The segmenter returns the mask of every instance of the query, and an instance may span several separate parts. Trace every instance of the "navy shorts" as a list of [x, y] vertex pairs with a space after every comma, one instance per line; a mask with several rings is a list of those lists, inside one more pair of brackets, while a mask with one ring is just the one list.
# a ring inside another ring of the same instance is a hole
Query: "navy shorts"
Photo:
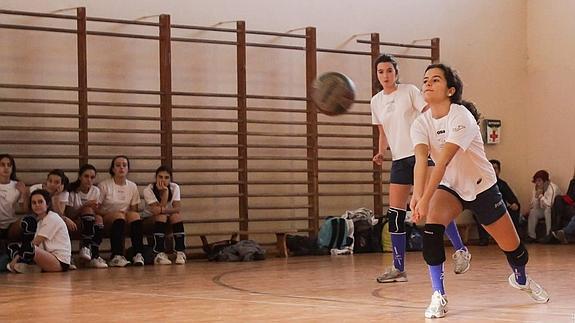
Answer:
[[[390, 183], [394, 184], [413, 185], [414, 183], [414, 178], [413, 173], [416, 160], [414, 155], [409, 157], [403, 158], [398, 160], [392, 161], [390, 176]], [[433, 162], [429, 157], [428, 162], [428, 166], [434, 166]]]
[[447, 191], [456, 197], [461, 203], [464, 209], [470, 209], [476, 216], [478, 221], [483, 225], [488, 225], [493, 223], [502, 217], [507, 211], [506, 207], [496, 183], [493, 186], [477, 195], [475, 200], [471, 201], [465, 201], [453, 190], [445, 186], [441, 185], [437, 188]]

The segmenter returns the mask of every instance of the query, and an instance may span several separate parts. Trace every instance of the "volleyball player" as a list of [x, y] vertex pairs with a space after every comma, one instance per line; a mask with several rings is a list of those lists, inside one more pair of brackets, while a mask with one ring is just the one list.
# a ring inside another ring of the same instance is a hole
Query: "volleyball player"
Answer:
[[[414, 151], [410, 136], [410, 128], [412, 123], [426, 108], [426, 103], [423, 99], [419, 90], [412, 84], [399, 84], [398, 79], [398, 64], [394, 57], [384, 54], [377, 58], [374, 64], [381, 90], [371, 100], [372, 123], [378, 126], [379, 134], [379, 150], [372, 160], [378, 165], [383, 164], [385, 151], [389, 146], [392, 156], [392, 161], [389, 190], [389, 208], [387, 214], [389, 221], [393, 253], [393, 265], [389, 268], [376, 280], [381, 283], [398, 282], [408, 281], [404, 263], [406, 247], [405, 219], [409, 196], [413, 182], [413, 170], [415, 163]], [[471, 256], [462, 241], [454, 221], [452, 221], [447, 228], [446, 232], [456, 251], [453, 256], [455, 263], [454, 271], [458, 274], [464, 273], [469, 269]], [[433, 166], [432, 161], [428, 159], [428, 165]]]
[[[414, 190], [411, 202], [414, 220], [426, 218], [423, 240], [424, 244], [423, 256], [429, 268], [433, 291], [431, 302], [425, 313], [425, 318], [436, 318], [443, 317], [447, 311], [447, 299], [445, 295], [443, 265], [445, 258], [443, 235], [446, 227], [464, 208], [472, 210], [477, 216], [480, 222], [494, 239], [505, 254], [512, 271], [508, 279], [510, 285], [527, 293], [537, 302], [544, 303], [549, 300], [548, 293], [525, 273], [525, 267], [528, 261], [528, 252], [519, 239], [496, 184], [497, 180], [494, 170], [485, 155], [483, 143], [478, 124], [479, 114], [474, 105], [468, 102], [462, 101], [463, 84], [455, 72], [448, 66], [441, 64], [434, 64], [427, 67], [423, 82], [423, 95], [430, 108], [415, 120], [411, 129], [411, 135], [415, 148], [416, 162], [414, 176]], [[428, 177], [427, 159], [430, 154], [436, 164]]]

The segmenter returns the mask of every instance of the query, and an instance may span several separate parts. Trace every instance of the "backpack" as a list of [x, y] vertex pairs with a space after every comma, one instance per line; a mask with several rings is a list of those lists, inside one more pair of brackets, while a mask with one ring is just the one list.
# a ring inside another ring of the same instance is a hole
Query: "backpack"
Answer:
[[202, 248], [204, 252], [205, 252], [207, 256], [209, 261], [214, 261], [218, 258], [221, 253], [225, 248], [236, 244], [237, 242], [236, 237], [237, 239], [237, 234], [235, 233], [231, 235], [230, 239], [226, 240], [219, 241], [211, 243], [208, 243], [206, 236], [202, 235], [200, 236], [202, 243]]
[[354, 253], [382, 252], [381, 236], [384, 223], [380, 220], [377, 224], [373, 225], [366, 219], [354, 221]]
[[348, 245], [352, 242], [347, 241], [348, 231], [346, 221], [345, 219], [337, 217], [328, 217], [325, 221], [321, 226], [318, 235], [318, 239], [317, 241], [320, 248], [337, 249], [342, 249], [347, 245]]

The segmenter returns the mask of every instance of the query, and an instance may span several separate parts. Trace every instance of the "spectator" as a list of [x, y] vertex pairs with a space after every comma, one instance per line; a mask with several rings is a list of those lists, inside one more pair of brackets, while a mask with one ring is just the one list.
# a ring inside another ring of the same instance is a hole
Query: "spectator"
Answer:
[[528, 236], [526, 239], [527, 242], [532, 242], [536, 241], [536, 228], [538, 220], [545, 217], [546, 229], [546, 236], [551, 233], [551, 209], [556, 196], [560, 195], [561, 192], [558, 186], [550, 181], [548, 172], [544, 170], [538, 170], [533, 176], [532, 182], [535, 184], [532, 195], [528, 217]]

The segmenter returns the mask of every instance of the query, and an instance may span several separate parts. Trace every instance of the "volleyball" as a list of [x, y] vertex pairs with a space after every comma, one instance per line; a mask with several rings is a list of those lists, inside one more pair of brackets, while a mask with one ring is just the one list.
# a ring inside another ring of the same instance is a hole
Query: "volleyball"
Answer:
[[355, 86], [352, 80], [344, 74], [336, 72], [328, 72], [321, 75], [313, 82], [312, 89], [312, 99], [321, 113], [332, 116], [344, 114], [350, 109], [354, 102], [355, 96]]

